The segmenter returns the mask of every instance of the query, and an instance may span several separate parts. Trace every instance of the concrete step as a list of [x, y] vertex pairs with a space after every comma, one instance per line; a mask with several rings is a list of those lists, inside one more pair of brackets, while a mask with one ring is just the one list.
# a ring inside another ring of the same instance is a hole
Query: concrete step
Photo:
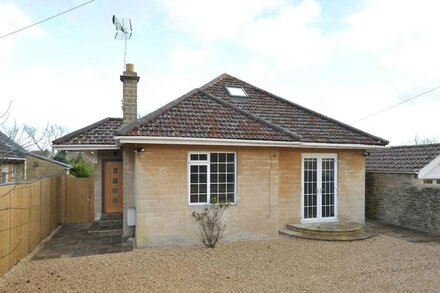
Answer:
[[370, 238], [376, 236], [376, 234], [375, 233], [367, 232], [362, 231], [362, 232], [354, 234], [342, 235], [330, 235], [316, 234], [304, 233], [295, 231], [288, 229], [283, 229], [278, 232], [281, 234], [286, 235], [290, 237], [295, 237], [315, 240], [332, 241], [351, 241], [362, 240]]
[[122, 235], [122, 232], [123, 224], [122, 220], [112, 219], [108, 220], [105, 220], [95, 221], [89, 228], [87, 232], [88, 234], [92, 234], [100, 236], [115, 236]]
[[95, 235], [104, 237], [105, 236], [122, 236], [123, 230], [121, 229], [108, 229], [104, 230], [90, 230], [87, 232], [91, 235]]

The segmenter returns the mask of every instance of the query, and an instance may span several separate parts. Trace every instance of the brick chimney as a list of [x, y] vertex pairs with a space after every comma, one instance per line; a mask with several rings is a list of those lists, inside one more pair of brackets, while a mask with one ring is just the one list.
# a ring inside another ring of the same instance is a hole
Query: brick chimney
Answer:
[[126, 69], [120, 77], [123, 84], [123, 96], [122, 100], [123, 120], [123, 126], [133, 122], [137, 119], [137, 84], [140, 78], [134, 70], [134, 64], [126, 64]]

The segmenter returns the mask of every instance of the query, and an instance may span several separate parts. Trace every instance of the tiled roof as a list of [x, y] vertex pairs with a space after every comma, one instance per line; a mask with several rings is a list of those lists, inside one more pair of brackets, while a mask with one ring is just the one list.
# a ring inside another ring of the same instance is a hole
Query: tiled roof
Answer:
[[[128, 125], [122, 127], [122, 119], [114, 118], [108, 118], [74, 132], [54, 141], [54, 145], [109, 144], [115, 144], [114, 134], [122, 136], [184, 137], [189, 138], [235, 139], [246, 140], [277, 141], [293, 141], [313, 143], [344, 144], [387, 145], [388, 141], [369, 134], [281, 98], [229, 75], [223, 74], [200, 88], [196, 89], [161, 108]], [[226, 86], [236, 86], [244, 88], [249, 97], [229, 97]]]
[[421, 145], [399, 146], [381, 149], [377, 149], [369, 150], [370, 155], [366, 159], [366, 172], [387, 173], [417, 173], [424, 167], [440, 155], [440, 144], [430, 144], [428, 145]]
[[[319, 143], [352, 144], [381, 145], [386, 145], [388, 141], [369, 134], [342, 123], [284, 99], [229, 75], [224, 74], [200, 88], [248, 112], [256, 115], [270, 122], [300, 135], [302, 142]], [[241, 87], [245, 90], [249, 97], [248, 98], [230, 97], [225, 86]]]
[[11, 138], [4, 134], [5, 133], [0, 132], [0, 164], [2, 160], [9, 159], [24, 159], [27, 152], [23, 147], [18, 144]]
[[119, 130], [118, 133], [127, 136], [179, 137], [196, 138], [229, 139], [252, 140], [283, 141], [298, 141], [298, 136], [293, 133], [282, 129], [232, 106], [217, 98], [196, 89], [158, 110]]
[[91, 125], [85, 127], [73, 132], [66, 135], [53, 141], [53, 145], [114, 145], [115, 143], [114, 135], [116, 130], [123, 126], [122, 118], [106, 118]]

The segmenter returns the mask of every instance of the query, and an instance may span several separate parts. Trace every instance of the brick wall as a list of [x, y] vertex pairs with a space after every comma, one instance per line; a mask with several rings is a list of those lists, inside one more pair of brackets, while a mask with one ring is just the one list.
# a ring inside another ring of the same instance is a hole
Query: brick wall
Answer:
[[366, 180], [366, 214], [368, 218], [375, 219], [382, 222], [425, 231], [436, 232], [440, 232], [440, 188], [423, 185], [422, 180], [416, 179], [414, 174], [391, 174], [367, 173]]

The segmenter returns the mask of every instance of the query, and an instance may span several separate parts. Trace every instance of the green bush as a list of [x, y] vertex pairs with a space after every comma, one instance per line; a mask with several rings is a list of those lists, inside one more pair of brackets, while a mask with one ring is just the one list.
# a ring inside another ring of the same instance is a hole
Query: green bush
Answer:
[[69, 164], [67, 156], [67, 151], [63, 150], [64, 151], [58, 151], [53, 158], [55, 160], [59, 162], [66, 163], [64, 164]]
[[89, 177], [93, 174], [94, 168], [92, 164], [84, 159], [80, 153], [76, 158], [72, 159], [70, 163], [73, 167], [70, 171], [70, 172], [73, 176], [80, 177]]

